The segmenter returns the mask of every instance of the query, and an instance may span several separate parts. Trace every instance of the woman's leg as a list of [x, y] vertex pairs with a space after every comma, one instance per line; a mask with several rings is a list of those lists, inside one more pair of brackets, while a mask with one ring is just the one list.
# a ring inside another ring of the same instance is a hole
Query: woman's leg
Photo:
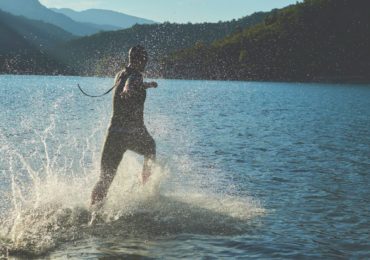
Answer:
[[144, 156], [144, 162], [143, 169], [142, 173], [141, 178], [142, 183], [145, 184], [148, 180], [151, 175], [151, 171], [152, 165], [155, 161], [156, 158], [155, 157], [156, 155], [154, 154], [150, 154], [152, 155]]
[[122, 159], [123, 155], [126, 150], [122, 137], [118, 134], [112, 133], [108, 133], [104, 146], [101, 161], [101, 172], [99, 180], [95, 186], [92, 193], [91, 198], [91, 206], [96, 205], [103, 201], [107, 194], [110, 186], [116, 174], [119, 165]]
[[151, 170], [152, 166], [156, 159], [156, 144], [154, 140], [145, 127], [143, 129], [131, 137], [129, 142], [128, 149], [129, 149], [139, 154], [144, 155], [144, 160], [143, 169], [141, 177], [142, 183], [145, 184], [148, 180], [151, 174]]

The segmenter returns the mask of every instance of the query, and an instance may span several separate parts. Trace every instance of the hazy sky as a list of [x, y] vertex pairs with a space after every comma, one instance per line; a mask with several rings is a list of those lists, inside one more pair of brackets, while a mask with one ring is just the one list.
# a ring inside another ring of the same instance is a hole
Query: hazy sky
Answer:
[[40, 0], [40, 2], [48, 7], [67, 8], [71, 8], [77, 10], [82, 10], [92, 8], [106, 9], [119, 11], [128, 14], [154, 20], [160, 22], [168, 21], [173, 22], [202, 22], [206, 21], [213, 22], [229, 20], [245, 16], [257, 11], [265, 11], [286, 6], [298, 2], [295, 0]]

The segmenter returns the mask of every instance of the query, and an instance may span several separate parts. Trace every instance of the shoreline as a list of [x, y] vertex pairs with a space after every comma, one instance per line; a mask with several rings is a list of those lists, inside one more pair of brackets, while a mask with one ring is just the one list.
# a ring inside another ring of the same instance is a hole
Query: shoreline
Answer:
[[[254, 82], [259, 83], [257, 82], [276, 83], [287, 83], [308, 84], [312, 83], [323, 84], [338, 84], [342, 85], [345, 84], [368, 85], [370, 84], [370, 79], [364, 79], [360, 77], [351, 77], [342, 79], [330, 77], [324, 78], [317, 78], [310, 80], [294, 80], [288, 79], [284, 80], [278, 79], [280, 80], [254, 79], [221, 79], [199, 78], [193, 78], [171, 77], [167, 78], [163, 77], [158, 77], [144, 76], [145, 78], [161, 80], [174, 80], [197, 81], [234, 82]], [[70, 77], [93, 78], [114, 78], [114, 75], [84, 75], [62, 74], [30, 74], [22, 73], [16, 74], [0, 73], [0, 76], [29, 76], [52, 77]]]

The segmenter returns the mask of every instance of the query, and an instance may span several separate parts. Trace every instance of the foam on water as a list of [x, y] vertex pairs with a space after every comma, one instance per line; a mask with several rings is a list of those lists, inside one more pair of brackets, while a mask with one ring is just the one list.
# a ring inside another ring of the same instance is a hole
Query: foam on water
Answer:
[[[103, 222], [94, 227], [86, 226], [90, 215], [88, 209], [89, 198], [92, 187], [97, 177], [97, 171], [92, 170], [89, 174], [78, 177], [70, 177], [64, 178], [56, 174], [47, 175], [43, 178], [33, 178], [33, 182], [25, 184], [20, 182], [13, 175], [12, 182], [12, 206], [1, 222], [3, 247], [8, 248], [13, 253], [37, 255], [47, 252], [61, 243], [91, 236], [124, 236], [128, 234], [133, 234], [145, 237], [152, 236], [182, 233], [229, 234], [237, 234], [243, 231], [248, 219], [264, 212], [254, 201], [229, 197], [218, 197], [213, 194], [204, 194], [192, 192], [184, 193], [166, 193], [165, 188], [161, 188], [161, 183], [170, 177], [168, 171], [157, 166], [153, 173], [153, 177], [148, 184], [143, 187], [137, 177], [141, 167], [140, 163], [134, 155], [130, 155], [122, 162], [126, 167], [122, 167], [118, 173], [109, 194], [101, 215]], [[21, 186], [28, 184], [28, 188]]]
[[[1, 198], [0, 231], [0, 255], [14, 254], [31, 255], [40, 255], [48, 252], [62, 243], [92, 237], [125, 237], [129, 235], [145, 238], [156, 236], [163, 236], [186, 233], [226, 235], [241, 234], [248, 226], [248, 220], [265, 212], [258, 202], [250, 198], [232, 196], [218, 193], [222, 187], [214, 187], [216, 182], [208, 180], [208, 188], [199, 188], [197, 174], [189, 169], [185, 179], [177, 182], [177, 187], [173, 181], [181, 177], [176, 174], [178, 170], [184, 171], [184, 161], [174, 162], [180, 168], [174, 169], [166, 164], [154, 166], [152, 178], [145, 186], [141, 185], [138, 177], [142, 167], [142, 159], [129, 151], [125, 156], [110, 190], [105, 204], [99, 213], [100, 222], [94, 226], [87, 225], [90, 218], [89, 205], [91, 191], [99, 175], [100, 147], [102, 141], [95, 137], [103, 134], [103, 125], [97, 126], [85, 140], [79, 140], [69, 133], [64, 133], [64, 140], [58, 134], [59, 128], [53, 115], [47, 120], [51, 123], [42, 130], [33, 130], [34, 126], [22, 123], [23, 132], [30, 132], [29, 139], [17, 142], [10, 138], [0, 128], [1, 152], [5, 155], [1, 162], [4, 174]], [[180, 185], [186, 181], [188, 185]], [[191, 161], [185, 162], [190, 165]]]

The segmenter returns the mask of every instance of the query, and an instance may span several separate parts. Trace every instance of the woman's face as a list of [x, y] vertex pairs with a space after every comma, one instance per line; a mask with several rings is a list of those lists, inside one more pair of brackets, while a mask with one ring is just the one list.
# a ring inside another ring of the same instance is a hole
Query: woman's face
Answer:
[[143, 59], [137, 61], [137, 65], [135, 65], [138, 70], [142, 72], [144, 71], [147, 64], [148, 60], [147, 58], [143, 58]]

